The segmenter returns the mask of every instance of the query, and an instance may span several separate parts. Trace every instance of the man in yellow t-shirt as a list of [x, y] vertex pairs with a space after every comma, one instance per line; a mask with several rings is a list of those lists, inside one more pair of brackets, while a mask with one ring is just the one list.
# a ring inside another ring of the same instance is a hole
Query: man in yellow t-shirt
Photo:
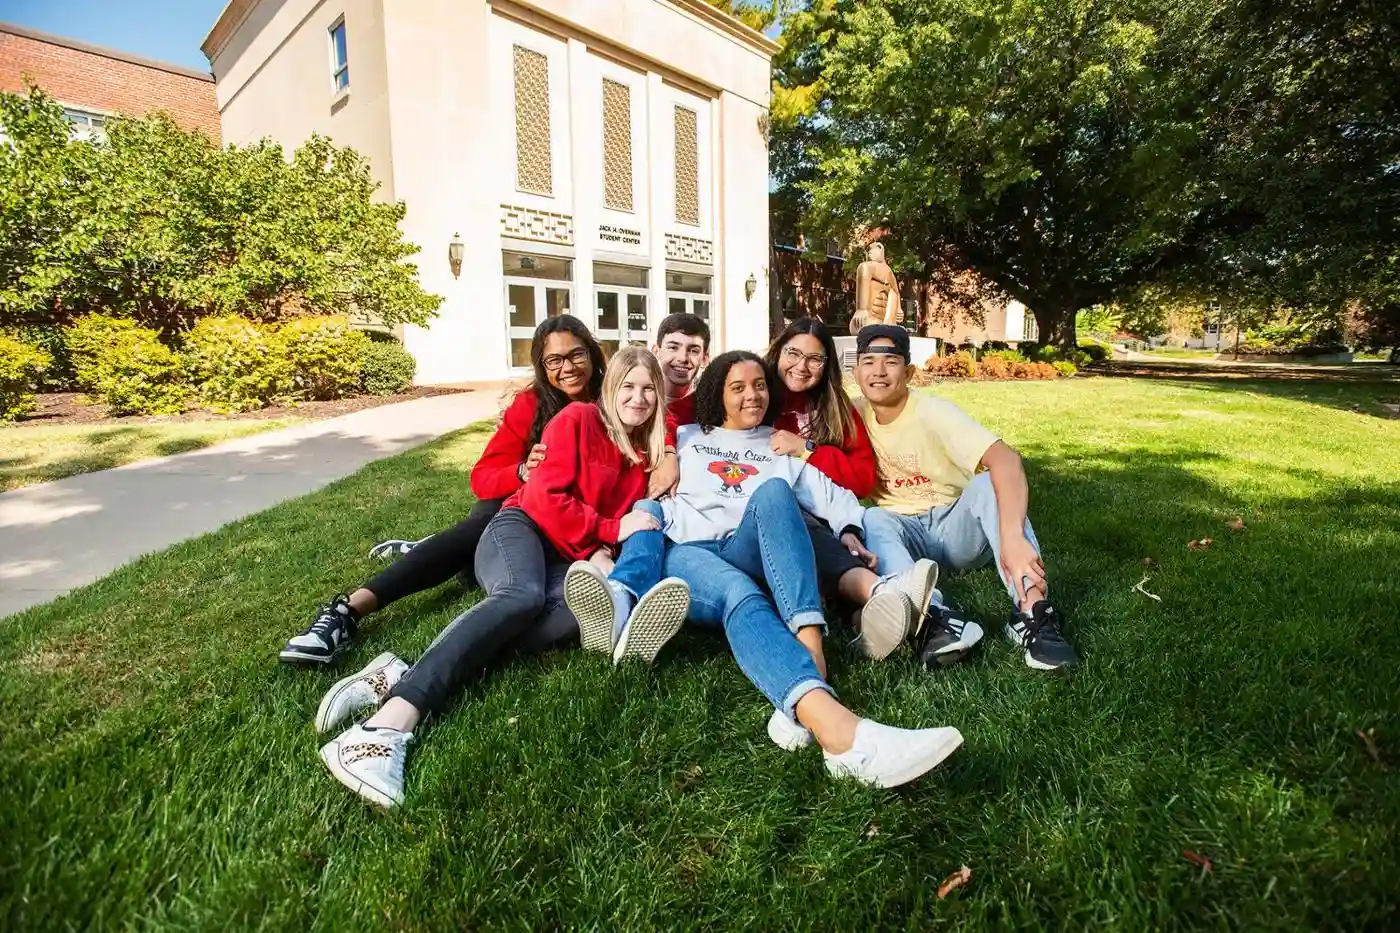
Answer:
[[[877, 456], [879, 480], [875, 495], [877, 508], [867, 511], [864, 523], [865, 546], [878, 560], [876, 567], [881, 574], [898, 574], [925, 557], [954, 570], [972, 569], [994, 561], [1015, 606], [1004, 633], [1023, 650], [1027, 666], [1047, 671], [1078, 663], [1077, 652], [1062, 638], [1058, 614], [1049, 600], [1044, 566], [1033, 530], [1027, 520], [1028, 484], [1018, 453], [948, 400], [908, 391], [911, 374], [909, 334], [902, 327], [870, 324], [858, 332], [855, 376], [863, 397], [854, 402], [867, 428]], [[959, 619], [937, 596], [915, 634], [915, 647], [925, 665], [950, 663], [966, 656], [983, 634], [979, 625]]]

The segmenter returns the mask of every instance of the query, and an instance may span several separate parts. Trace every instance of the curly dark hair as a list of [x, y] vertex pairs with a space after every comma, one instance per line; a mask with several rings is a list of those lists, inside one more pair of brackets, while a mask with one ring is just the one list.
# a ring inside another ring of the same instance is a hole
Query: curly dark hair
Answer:
[[807, 392], [812, 417], [806, 432], [808, 438], [818, 445], [842, 445], [856, 434], [851, 406], [844, 387], [840, 359], [831, 332], [820, 318], [804, 317], [793, 321], [771, 344], [766, 355], [767, 364], [776, 371], [781, 353], [794, 337], [805, 334], [813, 337], [822, 345], [826, 360], [822, 377], [817, 386]]
[[694, 391], [695, 400], [694, 411], [695, 422], [700, 425], [704, 434], [722, 425], [725, 419], [724, 392], [730, 369], [739, 363], [750, 362], [758, 364], [763, 371], [769, 394], [769, 402], [761, 422], [762, 426], [770, 426], [776, 421], [781, 404], [778, 394], [779, 381], [776, 371], [759, 356], [749, 351], [733, 350], [722, 354], [712, 360], [701, 374]]
[[588, 351], [592, 369], [586, 393], [586, 401], [597, 401], [600, 396], [606, 366], [602, 348], [587, 327], [580, 319], [566, 313], [547, 319], [539, 324], [532, 337], [530, 354], [534, 373], [533, 388], [539, 402], [530, 432], [529, 443], [531, 447], [539, 443], [544, 429], [551, 419], [572, 401], [566, 393], [551, 384], [543, 363], [544, 347], [548, 336], [557, 333], [567, 333], [576, 337]]

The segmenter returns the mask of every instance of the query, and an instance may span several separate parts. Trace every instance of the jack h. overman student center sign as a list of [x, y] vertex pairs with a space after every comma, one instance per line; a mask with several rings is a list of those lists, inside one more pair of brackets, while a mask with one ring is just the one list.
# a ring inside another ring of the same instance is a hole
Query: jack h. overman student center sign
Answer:
[[607, 225], [599, 225], [599, 240], [639, 246], [642, 242], [641, 231]]

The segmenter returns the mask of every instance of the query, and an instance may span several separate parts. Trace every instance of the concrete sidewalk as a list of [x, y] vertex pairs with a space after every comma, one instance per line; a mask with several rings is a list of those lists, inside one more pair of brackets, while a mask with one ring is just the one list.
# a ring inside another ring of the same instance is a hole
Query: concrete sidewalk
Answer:
[[334, 418], [234, 440], [208, 448], [0, 493], [0, 617], [43, 603], [100, 578], [132, 560], [218, 528], [227, 523], [320, 488], [354, 472], [370, 462], [409, 449], [499, 412], [500, 387], [483, 386], [469, 391], [377, 407]]

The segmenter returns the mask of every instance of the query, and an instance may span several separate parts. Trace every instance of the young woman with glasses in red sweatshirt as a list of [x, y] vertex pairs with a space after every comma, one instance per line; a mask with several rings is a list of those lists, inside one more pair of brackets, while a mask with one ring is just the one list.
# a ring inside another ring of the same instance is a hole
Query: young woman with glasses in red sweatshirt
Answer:
[[417, 542], [385, 542], [411, 548], [392, 564], [355, 591], [332, 598], [321, 607], [311, 625], [286, 643], [278, 657], [287, 663], [317, 665], [330, 664], [357, 641], [358, 625], [366, 616], [402, 598], [436, 587], [459, 575], [467, 589], [476, 584], [472, 571], [474, 556], [486, 526], [500, 510], [505, 499], [519, 491], [544, 456], [543, 432], [547, 424], [570, 403], [597, 401], [603, 380], [604, 364], [602, 349], [582, 321], [568, 314], [549, 318], [537, 327], [530, 346], [534, 381], [515, 396], [471, 474], [471, 487], [477, 501], [468, 517], [450, 528]]
[[[387, 695], [380, 709], [361, 725], [353, 725], [321, 749], [321, 757], [336, 779], [369, 801], [388, 807], [402, 803], [404, 758], [413, 730], [426, 714], [442, 710], [467, 682], [512, 649], [533, 651], [574, 640], [579, 629], [563, 598], [564, 576], [571, 562], [617, 546], [637, 532], [661, 532], [655, 517], [631, 507], [646, 494], [647, 474], [663, 456], [662, 376], [655, 358], [645, 349], [629, 347], [616, 352], [606, 372], [598, 404], [571, 404], [552, 419], [541, 437], [549, 452], [487, 526], [475, 558], [476, 575], [487, 596], [447, 626], [412, 668], [390, 654], [370, 676], [352, 676], [335, 685], [322, 702], [315, 725], [324, 732]], [[681, 626], [688, 607], [688, 591], [676, 594], [672, 583], [668, 596], [644, 622], [670, 636]], [[638, 632], [638, 643], [650, 649], [658, 638]]]

